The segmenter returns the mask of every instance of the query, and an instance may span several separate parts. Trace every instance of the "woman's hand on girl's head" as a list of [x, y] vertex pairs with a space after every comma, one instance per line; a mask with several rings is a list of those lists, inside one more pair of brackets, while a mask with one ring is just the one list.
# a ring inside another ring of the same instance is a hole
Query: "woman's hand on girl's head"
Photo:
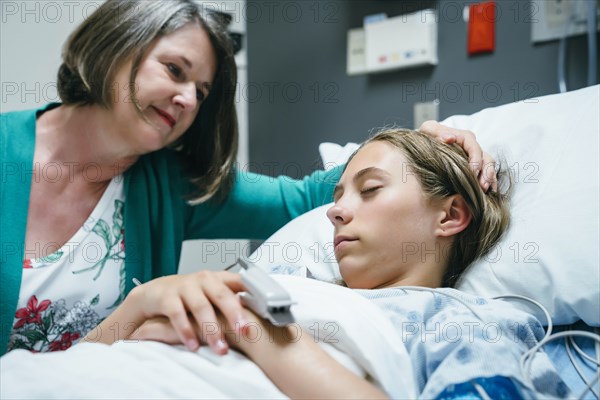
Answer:
[[495, 161], [490, 155], [483, 150], [477, 141], [475, 134], [470, 131], [447, 127], [435, 121], [426, 121], [420, 126], [419, 131], [431, 135], [439, 140], [449, 144], [455, 143], [459, 145], [464, 149], [468, 156], [470, 166], [478, 178], [481, 186], [485, 192], [491, 187], [494, 192], [498, 190], [498, 183], [496, 174]]
[[[245, 290], [239, 275], [227, 272], [200, 271], [196, 273], [184, 275], [173, 275], [153, 280], [133, 289], [128, 300], [141, 310], [145, 321], [130, 338], [159, 340], [169, 343], [183, 343], [191, 350], [196, 351], [201, 342], [208, 344], [216, 354], [225, 354], [228, 349], [216, 310], [222, 314], [230, 326], [241, 327], [245, 326], [244, 310], [236, 293]], [[170, 322], [173, 331], [169, 332], [159, 322]], [[179, 340], [174, 340], [174, 333]]]

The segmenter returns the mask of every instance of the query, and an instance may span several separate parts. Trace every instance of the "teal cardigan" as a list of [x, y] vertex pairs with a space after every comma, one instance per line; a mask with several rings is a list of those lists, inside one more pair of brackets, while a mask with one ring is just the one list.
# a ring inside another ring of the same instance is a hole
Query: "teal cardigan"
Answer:
[[[125, 203], [125, 217], [126, 275], [121, 283], [127, 293], [133, 288], [133, 277], [145, 282], [157, 277], [177, 273], [183, 241], [191, 239], [238, 238], [265, 239], [291, 219], [313, 208], [331, 201], [333, 189], [341, 173], [340, 167], [330, 171], [318, 171], [302, 180], [293, 180], [287, 177], [274, 178], [236, 170], [234, 187], [224, 202], [209, 201], [197, 206], [189, 206], [182, 196], [193, 191], [193, 187], [183, 174], [177, 153], [166, 148], [143, 156], [124, 173]], [[1, 322], [0, 355], [5, 353], [15, 314], [21, 283], [26, 229], [36, 132], [36, 118], [45, 111], [60, 105], [52, 104], [41, 109], [0, 114], [0, 278]]]

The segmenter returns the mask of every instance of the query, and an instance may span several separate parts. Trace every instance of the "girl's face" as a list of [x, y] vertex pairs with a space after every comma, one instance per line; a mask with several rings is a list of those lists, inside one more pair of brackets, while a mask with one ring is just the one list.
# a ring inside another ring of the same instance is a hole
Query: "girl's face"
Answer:
[[375, 141], [368, 144], [359, 151], [347, 166], [334, 193], [335, 205], [326, 212], [335, 228], [334, 247], [341, 274], [348, 286], [354, 288], [374, 288], [394, 286], [413, 268], [418, 268], [418, 264], [428, 261], [427, 257], [439, 257], [434, 230], [440, 212], [425, 199], [418, 179], [409, 171], [405, 155], [397, 148], [386, 142]]
[[146, 120], [140, 117], [130, 97], [129, 86], [131, 63], [124, 66], [116, 75], [115, 103], [113, 108], [116, 126], [126, 127], [126, 131], [122, 133], [132, 150], [140, 155], [160, 149], [174, 142], [191, 126], [204, 100], [208, 95], [217, 70], [216, 56], [208, 35], [198, 24], [192, 23], [158, 39], [149, 49], [140, 64], [137, 73], [134, 92]]

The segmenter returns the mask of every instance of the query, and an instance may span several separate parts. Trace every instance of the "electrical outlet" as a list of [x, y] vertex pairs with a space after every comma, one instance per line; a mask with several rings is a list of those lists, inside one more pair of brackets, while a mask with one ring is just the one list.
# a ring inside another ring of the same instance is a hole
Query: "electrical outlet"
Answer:
[[413, 108], [414, 120], [414, 126], [416, 130], [422, 125], [422, 123], [428, 120], [432, 120], [439, 121], [439, 100], [437, 99], [431, 102], [415, 103]]
[[352, 29], [347, 32], [347, 75], [355, 75], [367, 73], [366, 62], [366, 54], [365, 31], [363, 28], [355, 28], [357, 29]]
[[531, 30], [532, 40], [534, 43], [547, 41], [575, 35], [584, 34], [587, 32], [587, 16], [590, 9], [589, 5], [594, 5], [596, 14], [600, 19], [600, 0], [534, 0], [528, 3], [523, 3], [529, 5], [530, 9], [525, 17], [527, 21], [531, 24]]
[[544, 10], [539, 11], [544, 12], [546, 21], [548, 25], [553, 26], [551, 25], [558, 26], [563, 25], [567, 22], [572, 11], [570, 9], [573, 4], [567, 0], [544, 0]]

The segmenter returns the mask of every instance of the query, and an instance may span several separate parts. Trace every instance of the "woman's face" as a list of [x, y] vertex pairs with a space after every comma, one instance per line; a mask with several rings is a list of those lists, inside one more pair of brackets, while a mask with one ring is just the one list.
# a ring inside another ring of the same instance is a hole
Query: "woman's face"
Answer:
[[368, 144], [359, 151], [347, 166], [334, 193], [335, 205], [326, 212], [335, 228], [335, 254], [339, 263], [340, 273], [349, 287], [358, 288], [373, 288], [393, 286], [412, 268], [423, 262], [423, 257], [434, 257], [436, 243], [434, 229], [436, 218], [440, 214], [425, 199], [419, 182], [407, 167], [406, 157], [399, 149], [386, 142], [375, 141]]
[[142, 154], [163, 148], [178, 139], [191, 125], [196, 117], [204, 99], [208, 96], [217, 68], [216, 56], [208, 35], [198, 24], [190, 23], [180, 29], [158, 39], [149, 49], [140, 64], [137, 73], [134, 92], [146, 120], [141, 118], [130, 98], [129, 85], [131, 62], [127, 64], [117, 73], [116, 80], [118, 86], [115, 95], [114, 115], [117, 126], [126, 128], [125, 132], [127, 143], [135, 153]]

